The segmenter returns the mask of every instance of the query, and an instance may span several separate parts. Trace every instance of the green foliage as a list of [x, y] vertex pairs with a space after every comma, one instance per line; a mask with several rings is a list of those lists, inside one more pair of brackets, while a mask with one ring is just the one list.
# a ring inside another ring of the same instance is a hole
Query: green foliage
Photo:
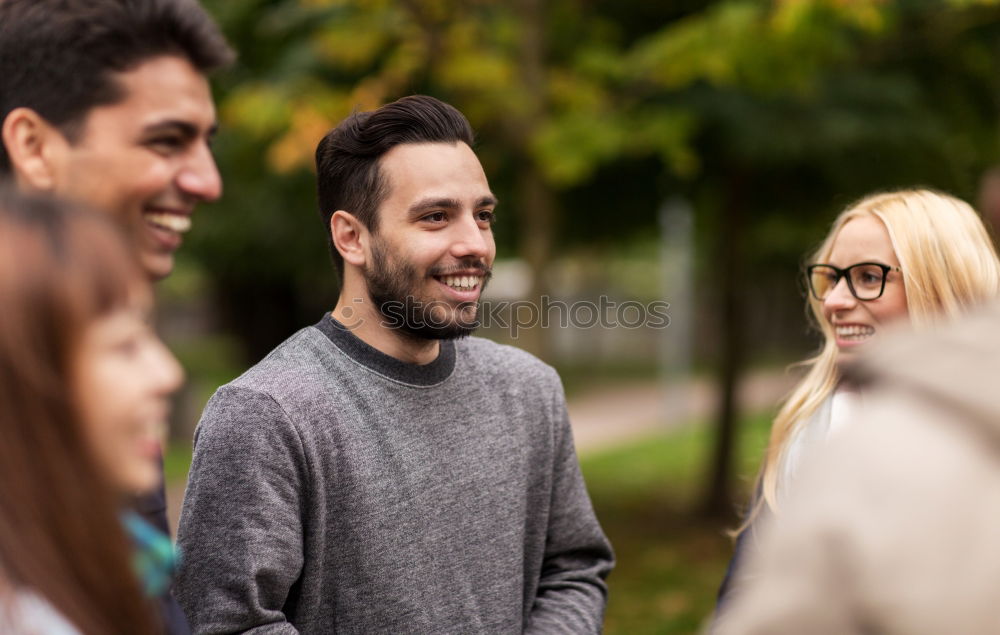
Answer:
[[[681, 192], [725, 187], [723, 166], [789, 165], [800, 162], [820, 172], [823, 189], [813, 191], [812, 213], [832, 214], [829, 195], [846, 191], [858, 196], [869, 183], [870, 166], [851, 170], [846, 153], [878, 151], [883, 144], [918, 146], [924, 157], [895, 170], [896, 153], [879, 163], [878, 175], [886, 185], [913, 179], [911, 164], [921, 162], [944, 170], [930, 183], [969, 194], [968, 169], [981, 167], [996, 156], [996, 142], [983, 128], [994, 124], [995, 96], [983, 101], [984, 87], [956, 86], [965, 79], [996, 85], [995, 1], [910, 2], [813, 0], [786, 1], [732, 0], [705, 3], [680, 15], [665, 5], [654, 20], [652, 8], [628, 3], [612, 8], [597, 4], [591, 12], [573, 0], [544, 3], [541, 15], [545, 65], [539, 96], [520, 72], [527, 15], [515, 4], [485, 1], [392, 2], [369, 0], [259, 0], [240, 3], [209, 2], [242, 55], [242, 63], [220, 92], [224, 131], [219, 150], [229, 190], [262, 181], [270, 188], [310, 165], [313, 146], [323, 132], [355, 108], [371, 108], [408, 92], [427, 91], [454, 102], [481, 130], [482, 155], [496, 158], [487, 171], [500, 176], [505, 172], [499, 164], [526, 151], [553, 188], [583, 187], [601, 167], [629, 157], [656, 156]], [[920, 75], [927, 61], [947, 66], [948, 76]], [[264, 162], [263, 170], [249, 166], [245, 157]], [[662, 191], [662, 183], [629, 184]], [[284, 209], [269, 209], [261, 213], [277, 218]], [[303, 232], [306, 223], [285, 217]]]
[[[239, 53], [239, 65], [219, 78], [217, 94], [222, 125], [216, 148], [227, 191], [222, 201], [198, 214], [187, 257], [210, 273], [226, 316], [256, 325], [226, 324], [259, 354], [332, 301], [336, 291], [316, 210], [311, 162], [316, 141], [343, 116], [413, 92], [431, 93], [459, 106], [478, 130], [477, 150], [501, 202], [497, 235], [501, 254], [517, 254], [528, 235], [550, 215], [555, 229], [552, 248], [560, 251], [646, 239], [657, 232], [656, 210], [667, 195], [682, 195], [695, 205], [700, 287], [711, 291], [718, 236], [728, 230], [723, 210], [738, 202], [745, 218], [741, 268], [750, 280], [782, 279], [792, 289], [798, 263], [842, 206], [873, 190], [921, 184], [973, 198], [978, 175], [1000, 159], [995, 119], [1000, 107], [1000, 3], [993, 0], [682, 0], [660, 3], [564, 0], [532, 2], [343, 0], [208, 0]], [[525, 174], [539, 174], [555, 205], [545, 214], [529, 209], [517, 198]], [[527, 62], [533, 41], [540, 49], [540, 69]]]
[[[595, 126], [592, 116], [586, 113], [581, 113], [546, 122], [541, 128], [532, 147], [534, 156], [539, 158], [543, 173], [552, 184], [565, 185], [577, 183], [589, 176], [600, 159], [606, 159], [617, 155], [622, 144], [622, 130], [612, 123], [606, 126]], [[572, 148], [573, 152], [568, 152], [566, 148]]]

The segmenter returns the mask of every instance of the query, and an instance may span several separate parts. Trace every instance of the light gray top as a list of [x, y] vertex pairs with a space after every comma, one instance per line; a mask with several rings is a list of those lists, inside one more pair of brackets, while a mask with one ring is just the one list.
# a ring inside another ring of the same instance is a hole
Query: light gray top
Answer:
[[860, 393], [853, 389], [838, 387], [820, 405], [814, 413], [795, 431], [781, 458], [777, 495], [780, 504], [789, 496], [788, 491], [796, 481], [796, 476], [811, 455], [823, 447], [831, 437], [837, 434], [847, 427], [861, 414], [863, 401]]
[[80, 631], [72, 625], [47, 601], [35, 593], [23, 589], [0, 597], [0, 633], [7, 635], [81, 635]]
[[196, 633], [435, 633], [600, 632], [606, 598], [604, 579], [613, 565], [611, 549], [597, 522], [579, 470], [559, 379], [552, 369], [522, 351], [474, 337], [442, 344], [438, 359], [424, 366], [407, 364], [378, 352], [326, 317], [315, 326], [300, 330], [240, 378], [220, 388], [210, 401], [196, 431], [194, 456], [177, 539], [184, 555], [175, 591]]

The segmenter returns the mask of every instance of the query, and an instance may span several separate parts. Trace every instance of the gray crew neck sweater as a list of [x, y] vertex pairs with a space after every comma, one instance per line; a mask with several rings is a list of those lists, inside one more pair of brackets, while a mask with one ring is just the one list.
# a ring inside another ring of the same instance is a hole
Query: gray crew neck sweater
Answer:
[[178, 539], [183, 556], [175, 591], [196, 633], [600, 633], [606, 596], [605, 578], [612, 566], [611, 549], [596, 520], [576, 460], [560, 382], [553, 370], [528, 354], [475, 337], [443, 343], [437, 360], [422, 366], [405, 363], [374, 350], [327, 316], [316, 325], [299, 331], [242, 376], [216, 391], [196, 430], [194, 458], [184, 502]]

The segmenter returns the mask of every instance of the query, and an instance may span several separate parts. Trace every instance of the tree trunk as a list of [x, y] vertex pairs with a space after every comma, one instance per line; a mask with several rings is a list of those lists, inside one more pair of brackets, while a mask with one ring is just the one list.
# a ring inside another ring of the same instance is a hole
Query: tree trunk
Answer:
[[[517, 196], [520, 229], [519, 248], [521, 256], [530, 267], [532, 279], [528, 300], [535, 305], [534, 314], [540, 316], [543, 298], [549, 291], [547, 278], [552, 259], [557, 213], [556, 197], [550, 185], [546, 183], [531, 151], [531, 142], [543, 122], [546, 109], [545, 86], [544, 0], [516, 0], [513, 5], [520, 21], [520, 53], [518, 61], [518, 70], [523, 90], [525, 109], [513, 126], [518, 149]], [[538, 324], [519, 332], [519, 346], [546, 360], [550, 357], [549, 338]]]
[[528, 264], [532, 273], [529, 295], [527, 299], [536, 307], [532, 314], [537, 318], [534, 325], [518, 332], [518, 346], [544, 359], [550, 359], [549, 337], [539, 323], [543, 306], [542, 298], [549, 293], [547, 276], [551, 263], [554, 240], [555, 204], [553, 192], [540, 175], [530, 164], [524, 163], [518, 175], [518, 209], [521, 214], [519, 244], [521, 256]]
[[739, 413], [737, 390], [744, 359], [742, 288], [742, 239], [744, 232], [744, 212], [742, 208], [742, 178], [734, 174], [729, 180], [729, 192], [723, 203], [722, 221], [719, 231], [719, 257], [718, 278], [720, 293], [721, 346], [718, 373], [718, 400], [715, 439], [702, 506], [703, 515], [713, 517], [727, 517], [732, 515], [732, 464], [736, 446], [736, 436]]

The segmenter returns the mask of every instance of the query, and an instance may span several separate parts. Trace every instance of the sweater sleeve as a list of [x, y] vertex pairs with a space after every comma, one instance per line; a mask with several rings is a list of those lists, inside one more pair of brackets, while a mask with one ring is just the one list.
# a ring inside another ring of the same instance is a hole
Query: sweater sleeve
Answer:
[[246, 388], [222, 387], [209, 402], [195, 433], [194, 454], [177, 535], [181, 561], [174, 591], [195, 633], [297, 633], [283, 611], [291, 588], [299, 578], [303, 563], [301, 512], [308, 496], [305, 460], [299, 435], [284, 411], [271, 397]]
[[601, 633], [607, 596], [606, 578], [614, 564], [612, 549], [597, 520], [578, 463], [561, 384], [555, 376], [553, 412], [555, 450], [552, 498], [544, 558], [537, 595], [528, 620], [526, 633], [578, 633]]

